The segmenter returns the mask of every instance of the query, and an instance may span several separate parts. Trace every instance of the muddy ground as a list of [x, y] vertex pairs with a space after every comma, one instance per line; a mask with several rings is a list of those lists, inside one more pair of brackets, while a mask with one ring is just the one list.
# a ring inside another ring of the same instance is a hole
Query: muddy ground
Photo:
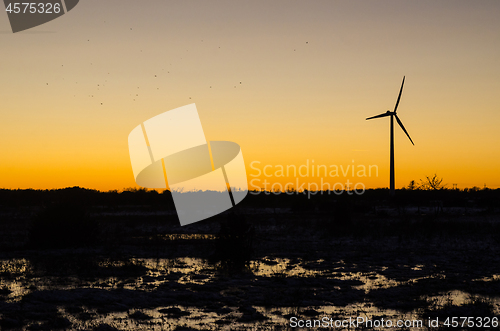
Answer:
[[390, 208], [366, 213], [333, 216], [313, 212], [293, 213], [289, 210], [237, 210], [237, 214], [226, 214], [190, 226], [180, 227], [174, 213], [166, 212], [148, 212], [142, 209], [128, 210], [93, 210], [90, 215], [98, 229], [93, 242], [73, 247], [55, 247], [33, 239], [33, 217], [37, 210], [3, 212], [1, 221], [2, 249], [0, 256], [0, 328], [5, 330], [266, 330], [290, 328], [290, 319], [296, 317], [302, 320], [364, 318], [372, 320], [423, 320], [424, 327], [408, 327], [403, 329], [426, 329], [428, 318], [440, 318], [441, 324], [448, 317], [458, 316], [491, 317], [500, 316], [500, 218], [498, 214], [429, 213], [410, 210], [403, 213]]

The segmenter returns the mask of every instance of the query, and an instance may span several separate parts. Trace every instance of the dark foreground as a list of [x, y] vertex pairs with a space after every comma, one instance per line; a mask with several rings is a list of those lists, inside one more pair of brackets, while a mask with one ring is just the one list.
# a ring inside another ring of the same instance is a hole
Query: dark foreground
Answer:
[[[175, 213], [168, 210], [155, 210], [142, 206], [122, 208], [92, 208], [86, 212], [85, 222], [91, 229], [81, 225], [77, 233], [60, 226], [46, 233], [48, 219], [78, 220], [83, 211], [77, 208], [45, 214], [38, 208], [18, 207], [4, 208], [1, 221], [2, 249], [0, 260], [0, 324], [1, 330], [245, 330], [288, 329], [292, 320], [341, 320], [360, 317], [376, 322], [391, 320], [423, 321], [423, 325], [400, 329], [427, 329], [428, 320], [438, 318], [443, 329], [447, 317], [491, 318], [500, 316], [500, 218], [498, 213], [481, 209], [414, 207], [399, 208], [388, 205], [362, 210], [338, 207], [332, 211], [296, 210], [288, 208], [238, 208], [235, 212], [185, 227], [179, 227]], [[63, 235], [73, 240], [56, 239]], [[452, 329], [467, 329], [466, 325]], [[356, 328], [369, 328], [363, 324]]]

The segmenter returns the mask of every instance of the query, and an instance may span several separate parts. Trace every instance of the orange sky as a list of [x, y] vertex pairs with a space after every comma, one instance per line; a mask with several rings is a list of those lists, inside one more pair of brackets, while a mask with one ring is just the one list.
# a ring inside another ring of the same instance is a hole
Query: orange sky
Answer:
[[[364, 120], [394, 107], [403, 74], [406, 80], [398, 114], [416, 145], [412, 146], [402, 131], [396, 128], [396, 188], [437, 173], [450, 186], [456, 183], [460, 188], [476, 186], [500, 187], [500, 106], [498, 95], [500, 88], [500, 43], [498, 38], [500, 6], [499, 1], [260, 1], [172, 1], [86, 0], [61, 18], [25, 32], [11, 34], [7, 14], [0, 14], [1, 75], [0, 188], [55, 188], [77, 186], [106, 190], [135, 186], [128, 153], [127, 138], [130, 131], [140, 123], [162, 112], [195, 102], [208, 140], [230, 140], [241, 145], [250, 181], [257, 173], [249, 164], [297, 166], [313, 161], [318, 165], [377, 165], [379, 176], [324, 178], [331, 182], [360, 181], [367, 187], [387, 187], [389, 180], [389, 118]], [[267, 181], [285, 183], [296, 179], [273, 176]], [[307, 177], [299, 181], [318, 182], [320, 177]]]

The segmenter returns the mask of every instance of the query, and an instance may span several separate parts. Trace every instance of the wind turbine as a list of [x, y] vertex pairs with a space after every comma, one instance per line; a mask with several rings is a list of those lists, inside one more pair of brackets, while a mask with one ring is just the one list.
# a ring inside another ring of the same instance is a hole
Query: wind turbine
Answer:
[[405, 78], [404, 76], [396, 104], [393, 112], [387, 110], [387, 112], [382, 114], [367, 118], [365, 119], [367, 120], [389, 116], [390, 116], [390, 195], [394, 197], [395, 189], [395, 179], [394, 158], [394, 123], [393, 119], [395, 117], [398, 124], [408, 137], [413, 145], [414, 144], [410, 136], [406, 130], [404, 126], [398, 117], [396, 113], [400, 100], [403, 88]]

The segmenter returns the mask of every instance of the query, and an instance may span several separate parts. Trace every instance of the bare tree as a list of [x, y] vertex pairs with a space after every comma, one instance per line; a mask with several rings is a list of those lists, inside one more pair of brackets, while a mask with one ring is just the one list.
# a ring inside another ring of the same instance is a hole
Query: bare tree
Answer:
[[419, 187], [425, 190], [441, 190], [445, 189], [447, 184], [442, 184], [443, 180], [443, 178], [439, 178], [435, 173], [433, 177], [426, 176], [426, 180], [419, 179], [421, 183]]

